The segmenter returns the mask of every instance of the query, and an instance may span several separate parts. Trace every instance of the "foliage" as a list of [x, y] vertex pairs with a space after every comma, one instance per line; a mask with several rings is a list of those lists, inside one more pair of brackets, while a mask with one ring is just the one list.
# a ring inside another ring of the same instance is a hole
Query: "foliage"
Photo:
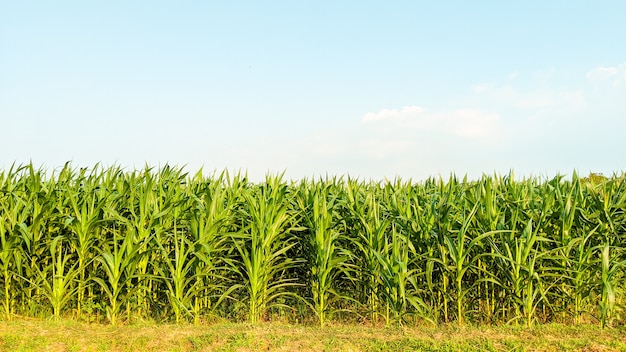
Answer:
[[2, 316], [7, 321], [16, 316], [49, 317], [72, 316], [79, 320], [129, 321], [150, 319], [181, 322], [223, 319], [236, 321], [287, 320], [315, 321], [323, 326], [334, 320], [366, 321], [376, 325], [408, 325], [422, 321], [430, 324], [521, 323], [530, 326], [539, 322], [596, 323], [602, 327], [624, 324], [626, 250], [626, 175], [556, 178], [545, 180], [535, 178], [515, 180], [513, 174], [488, 176], [473, 181], [452, 176], [447, 180], [365, 182], [350, 178], [332, 178], [287, 182], [282, 175], [268, 175], [263, 183], [253, 184], [242, 174], [187, 175], [180, 169], [168, 167], [127, 172], [119, 168], [74, 169], [70, 164], [49, 174], [30, 165], [14, 166], [0, 173], [0, 292]]

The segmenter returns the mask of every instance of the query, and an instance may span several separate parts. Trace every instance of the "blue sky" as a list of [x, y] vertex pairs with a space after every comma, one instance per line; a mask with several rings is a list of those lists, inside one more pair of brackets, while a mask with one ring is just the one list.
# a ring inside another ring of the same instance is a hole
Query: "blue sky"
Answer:
[[29, 161], [51, 169], [72, 160], [74, 166], [119, 165], [129, 168], [168, 164], [184, 166], [189, 170], [247, 170], [252, 179], [261, 179], [266, 172], [282, 172], [292, 179], [329, 174], [379, 179], [397, 177], [418, 179], [454, 173], [475, 178], [484, 173], [515, 171], [516, 175], [549, 176], [573, 171], [611, 173], [625, 170], [626, 132], [626, 1], [473, 1], [342, 1], [230, 1], [0, 1], [0, 168]]

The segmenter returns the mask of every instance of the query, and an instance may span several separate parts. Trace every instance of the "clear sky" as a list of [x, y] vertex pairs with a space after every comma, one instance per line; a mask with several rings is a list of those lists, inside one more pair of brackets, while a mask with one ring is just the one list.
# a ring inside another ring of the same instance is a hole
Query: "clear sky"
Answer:
[[205, 171], [247, 170], [252, 179], [261, 179], [266, 172], [282, 172], [292, 179], [328, 174], [380, 179], [398, 176], [417, 180], [453, 172], [474, 178], [486, 173], [544, 176], [560, 174], [600, 172], [608, 175], [626, 170], [626, 1], [140, 1], [0, 1], [0, 168], [7, 168], [15, 162], [55, 168], [70, 160], [77, 167], [114, 164], [129, 168], [169, 164], [183, 166], [192, 173], [203, 165]]

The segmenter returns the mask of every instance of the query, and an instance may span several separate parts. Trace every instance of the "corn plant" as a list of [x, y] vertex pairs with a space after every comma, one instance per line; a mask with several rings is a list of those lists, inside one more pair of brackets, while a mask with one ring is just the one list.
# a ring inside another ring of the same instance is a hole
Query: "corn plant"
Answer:
[[117, 230], [113, 229], [113, 238], [110, 242], [105, 244], [105, 248], [101, 250], [100, 255], [96, 258], [105, 274], [104, 278], [98, 277], [91, 279], [98, 284], [104, 292], [107, 300], [106, 305], [106, 314], [107, 318], [112, 325], [116, 325], [121, 315], [124, 302], [126, 302], [127, 314], [129, 316], [130, 306], [129, 298], [137, 290], [137, 286], [132, 284], [132, 280], [137, 278], [137, 264], [145, 253], [141, 251], [141, 245], [136, 243], [133, 238], [134, 232], [128, 230], [121, 240]]
[[42, 295], [41, 288], [37, 283], [41, 272], [40, 268], [53, 260], [48, 256], [49, 250], [48, 246], [49, 240], [59, 234], [61, 225], [55, 202], [57, 192], [55, 179], [51, 178], [46, 181], [43, 169], [35, 169], [32, 164], [24, 169], [22, 196], [25, 204], [25, 214], [24, 221], [17, 225], [18, 232], [20, 237], [20, 255], [23, 262], [18, 268], [18, 275], [24, 278], [22, 282], [21, 299], [22, 310], [29, 311], [34, 314], [42, 308], [38, 303], [38, 298]]
[[[192, 315], [191, 310], [193, 299], [198, 293], [198, 287], [193, 284], [197, 282], [194, 272], [197, 258], [194, 255], [194, 247], [192, 242], [179, 230], [175, 226], [171, 233], [166, 235], [171, 239], [166, 239], [157, 235], [155, 240], [162, 254], [162, 265], [156, 268], [165, 282], [167, 289], [167, 295], [177, 323], [181, 322], [183, 315]], [[172, 247], [171, 249], [166, 249], [165, 243]]]
[[331, 192], [334, 183], [321, 181], [317, 183], [301, 183], [298, 196], [298, 205], [304, 216], [304, 220], [308, 230], [307, 240], [310, 270], [310, 286], [312, 297], [312, 306], [321, 327], [325, 325], [328, 316], [335, 311], [330, 301], [334, 298], [349, 300], [347, 296], [337, 292], [335, 285], [342, 275], [349, 276], [350, 269], [348, 261], [352, 254], [349, 250], [340, 247], [340, 241], [345, 235], [341, 227], [337, 226], [337, 195]]
[[[417, 282], [417, 268], [409, 269], [409, 253], [415, 253], [415, 249], [410, 242], [407, 242], [405, 237], [401, 237], [396, 231], [394, 226], [392, 226], [391, 240], [387, 243], [389, 247], [385, 256], [380, 253], [375, 254], [380, 263], [380, 275], [382, 283], [382, 294], [387, 304], [387, 316], [386, 314], [387, 326], [391, 321], [395, 324], [400, 325], [405, 321], [405, 316], [412, 313], [429, 322], [435, 324], [428, 305], [422, 299], [419, 295], [420, 289]], [[391, 320], [389, 314], [392, 314]]]
[[102, 311], [112, 324], [138, 317], [158, 320], [195, 321], [225, 319], [257, 321], [273, 317], [276, 312], [288, 314], [288, 319], [316, 320], [322, 326], [338, 316], [394, 324], [416, 324], [418, 320], [436, 323], [524, 322], [585, 321], [585, 316], [597, 319], [602, 327], [623, 323], [626, 224], [626, 175], [580, 177], [574, 172], [570, 181], [559, 175], [551, 179], [482, 176], [479, 180], [430, 178], [422, 182], [344, 180], [340, 178], [288, 183], [281, 176], [268, 176], [263, 183], [253, 184], [244, 176], [230, 177], [227, 172], [206, 177], [200, 172], [191, 178], [181, 169], [168, 167], [126, 171], [116, 167], [72, 168], [70, 164], [48, 173], [29, 164], [0, 171], [0, 290], [2, 317], [27, 316], [60, 316], [68, 312], [79, 319], [98, 320]]
[[[427, 290], [421, 278], [429, 272], [424, 269], [424, 262], [422, 254], [427, 251], [431, 244], [429, 240], [434, 223], [433, 214], [420, 208], [421, 199], [411, 181], [404, 183], [398, 177], [394, 183], [386, 183], [384, 190], [384, 198], [392, 222], [391, 233], [386, 235], [386, 245], [384, 253], [376, 253], [381, 266], [380, 276], [382, 280], [383, 296], [387, 304], [388, 310], [391, 314], [391, 321], [395, 324], [402, 324], [407, 321], [407, 317], [416, 317], [436, 325], [432, 307], [424, 300]], [[433, 284], [431, 275], [426, 280], [431, 290]], [[387, 313], [388, 325], [390, 318]]]
[[[76, 301], [78, 318], [81, 317], [83, 304], [89, 279], [88, 267], [94, 259], [95, 247], [100, 237], [103, 209], [106, 201], [97, 189], [103, 186], [100, 174], [96, 174], [97, 168], [89, 178], [84, 175], [86, 170], [81, 170], [80, 176], [75, 176], [66, 164], [67, 180], [62, 195], [64, 201], [63, 208], [58, 210], [66, 215], [64, 226], [71, 231], [70, 243], [77, 256], [77, 294]], [[82, 186], [74, 187], [73, 182], [82, 183]]]
[[231, 263], [232, 270], [239, 276], [243, 283], [234, 285], [238, 288], [243, 288], [247, 293], [249, 310], [248, 317], [250, 322], [255, 323], [261, 320], [268, 309], [273, 305], [278, 305], [275, 301], [279, 298], [296, 294], [286, 290], [291, 286], [297, 285], [292, 278], [287, 277], [287, 273], [299, 263], [299, 259], [289, 258], [287, 254], [296, 244], [293, 236], [295, 215], [290, 212], [287, 206], [287, 186], [281, 182], [282, 176], [267, 176], [265, 184], [244, 190], [245, 208], [241, 210], [247, 222], [239, 232], [231, 235], [232, 241], [239, 255], [238, 261]]
[[2, 268], [3, 288], [3, 307], [5, 318], [10, 321], [14, 313], [15, 299], [16, 293], [13, 286], [16, 285], [16, 274], [20, 269], [22, 261], [20, 247], [20, 237], [18, 233], [18, 226], [26, 221], [27, 212], [25, 211], [26, 203], [19, 193], [19, 179], [15, 180], [22, 167], [14, 171], [12, 167], [6, 174], [3, 171], [0, 175], [0, 189], [2, 193], [0, 195], [0, 267]]
[[358, 280], [362, 282], [361, 293], [365, 298], [365, 302], [371, 321], [375, 324], [380, 316], [383, 311], [381, 299], [381, 292], [380, 263], [375, 253], [384, 253], [386, 244], [385, 235], [390, 231], [391, 221], [385, 217], [383, 206], [378, 200], [380, 189], [378, 183], [369, 186], [349, 179], [346, 186], [347, 201], [344, 206], [349, 209], [350, 215], [353, 219], [352, 229], [356, 232], [356, 238], [353, 242], [359, 259], [356, 266], [361, 268], [357, 274]]
[[76, 267], [78, 263], [71, 264], [72, 257], [62, 245], [63, 237], [58, 235], [52, 241], [50, 245], [50, 255], [53, 261], [42, 270], [37, 268], [39, 282], [35, 283], [41, 287], [44, 295], [49, 301], [52, 307], [53, 315], [53, 319], [59, 319], [62, 310], [74, 297], [78, 287], [74, 287], [74, 279], [79, 273]]
[[435, 295], [432, 300], [438, 301], [437, 305], [441, 310], [444, 322], [449, 322], [449, 302], [452, 298], [450, 287], [452, 265], [450, 261], [449, 244], [449, 237], [453, 232], [457, 222], [454, 218], [455, 216], [457, 204], [460, 200], [461, 192], [459, 192], [460, 184], [456, 178], [452, 174], [447, 183], [443, 182], [441, 178], [433, 185], [435, 192], [432, 196], [431, 205], [435, 220], [433, 230], [433, 246], [426, 258], [428, 262], [427, 277], [435, 276], [437, 270], [438, 284], [434, 286]]
[[467, 294], [473, 287], [464, 287], [464, 278], [469, 270], [475, 270], [476, 266], [474, 262], [480, 257], [478, 255], [470, 256], [471, 250], [481, 242], [485, 238], [492, 235], [492, 231], [486, 232], [478, 235], [472, 238], [469, 229], [473, 217], [477, 209], [475, 204], [471, 211], [462, 218], [462, 226], [456, 231], [456, 236], [451, 234], [445, 236], [445, 242], [452, 264], [448, 269], [453, 273], [455, 280], [455, 286], [457, 309], [457, 321], [459, 325], [463, 325], [465, 316], [465, 299]]
[[607, 326], [614, 312], [616, 304], [616, 280], [619, 276], [619, 273], [626, 264], [626, 260], [617, 261], [618, 256], [611, 256], [611, 246], [606, 242], [601, 248], [601, 298], [599, 302], [600, 318], [600, 326], [603, 328]]
[[192, 284], [200, 291], [195, 295], [192, 309], [195, 323], [199, 322], [201, 311], [210, 314], [215, 314], [216, 309], [224, 299], [229, 298], [236, 286], [228, 285], [227, 278], [229, 270], [229, 264], [233, 265], [230, 254], [232, 250], [229, 245], [229, 234], [236, 232], [235, 216], [242, 202], [241, 195], [246, 185], [245, 177], [238, 175], [231, 177], [225, 172], [208, 182], [205, 182], [200, 173], [196, 175], [193, 189], [187, 188], [188, 195], [191, 200], [189, 227], [196, 263], [194, 270], [195, 283]]

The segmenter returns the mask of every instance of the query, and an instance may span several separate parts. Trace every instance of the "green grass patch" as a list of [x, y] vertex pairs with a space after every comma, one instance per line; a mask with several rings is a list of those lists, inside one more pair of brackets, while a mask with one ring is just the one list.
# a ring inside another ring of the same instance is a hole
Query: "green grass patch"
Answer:
[[8, 321], [0, 321], [0, 351], [248, 351], [415, 351], [626, 351], [626, 328], [601, 329], [594, 325], [582, 325], [574, 326], [558, 324], [541, 325], [530, 328], [515, 326], [499, 326], [459, 327], [455, 325], [435, 327], [376, 328], [364, 325], [333, 324], [325, 327], [271, 323], [245, 324], [229, 323], [205, 325], [172, 325], [138, 324], [113, 326], [64, 320], [56, 321], [32, 319]]

